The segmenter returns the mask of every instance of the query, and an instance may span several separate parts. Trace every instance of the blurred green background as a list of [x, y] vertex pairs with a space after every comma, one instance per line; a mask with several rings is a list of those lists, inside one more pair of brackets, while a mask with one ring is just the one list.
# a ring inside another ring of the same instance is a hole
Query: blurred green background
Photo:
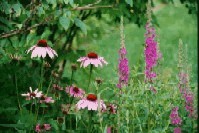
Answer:
[[[163, 4], [156, 2], [153, 11], [156, 17], [158, 23], [155, 27], [156, 31], [158, 37], [160, 50], [164, 58], [161, 61], [161, 65], [158, 66], [160, 71], [158, 71], [159, 77], [168, 78], [169, 82], [172, 78], [177, 82], [178, 70], [177, 66], [178, 60], [178, 49], [179, 39], [182, 38], [184, 49], [187, 43], [188, 57], [188, 62], [191, 66], [191, 84], [196, 87], [198, 69], [197, 71], [197, 16], [193, 15], [187, 14], [187, 10], [183, 5], [176, 1], [176, 3], [172, 4]], [[119, 24], [109, 24], [109, 19], [111, 16], [107, 15], [103, 15], [103, 19], [106, 21], [101, 22], [94, 18], [92, 18], [85, 22], [85, 23], [91, 27], [88, 27], [88, 35], [90, 31], [91, 36], [86, 36], [82, 34], [77, 38], [75, 38], [73, 49], [82, 49], [88, 52], [92, 51], [96, 52], [101, 56], [105, 58], [109, 64], [102, 68], [96, 68], [93, 77], [101, 77], [105, 81], [112, 82], [116, 83], [118, 79], [117, 74], [118, 57], [118, 52], [120, 45], [120, 35]], [[126, 20], [124, 20], [125, 30], [124, 28], [125, 38], [125, 42], [128, 54], [127, 56], [129, 60], [129, 65], [131, 69], [131, 75], [137, 67], [137, 72], [142, 73], [144, 72], [144, 56], [143, 54], [145, 37], [144, 39], [145, 30], [143, 26], [141, 28], [134, 24], [125, 24]], [[89, 68], [85, 68], [83, 73], [82, 69], [78, 70], [75, 77], [79, 85], [85, 87], [85, 79], [88, 80], [88, 76]], [[66, 66], [65, 71], [63, 76], [70, 77], [71, 74], [69, 62]], [[92, 30], [92, 26], [101, 31], [102, 33], [102, 37], [97, 36], [96, 31]], [[85, 76], [79, 76], [83, 74]]]

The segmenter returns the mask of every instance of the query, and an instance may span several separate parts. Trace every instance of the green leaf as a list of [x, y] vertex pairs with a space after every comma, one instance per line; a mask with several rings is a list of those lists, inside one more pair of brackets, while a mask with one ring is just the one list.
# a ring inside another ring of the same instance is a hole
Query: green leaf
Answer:
[[19, 128], [23, 128], [24, 126], [24, 124], [0, 124], [1, 127], [8, 127]]
[[57, 4], [56, 0], [48, 0], [46, 1], [50, 4], [52, 4], [53, 8], [55, 8]]
[[67, 30], [68, 29], [70, 24], [70, 20], [66, 17], [63, 16], [59, 18], [59, 22], [64, 29]]
[[37, 8], [39, 18], [42, 14], [45, 14], [45, 10], [44, 12], [43, 7], [42, 8], [41, 6]]
[[132, 7], [133, 5], [133, 0], [126, 0], [124, 1]]
[[76, 18], [75, 17], [74, 21], [77, 27], [78, 27], [82, 30], [84, 34], [87, 34], [87, 31], [85, 23], [83, 23], [80, 19]]
[[20, 16], [21, 12], [21, 5], [19, 4], [15, 4], [11, 7], [14, 9], [15, 13], [16, 16]]
[[69, 0], [70, 5], [73, 6], [74, 4], [74, 0]]
[[64, 0], [64, 3], [67, 4], [69, 3], [69, 0]]

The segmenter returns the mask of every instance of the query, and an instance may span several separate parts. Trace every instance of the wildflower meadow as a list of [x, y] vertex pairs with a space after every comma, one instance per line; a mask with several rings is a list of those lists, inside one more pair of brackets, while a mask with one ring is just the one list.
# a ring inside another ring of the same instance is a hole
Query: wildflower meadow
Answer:
[[0, 133], [87, 133], [198, 133], [198, 98], [197, 39], [197, 24], [198, 6], [196, 0], [28, 0], [24, 1], [20, 0], [0, 0], [0, 7], [0, 85]]

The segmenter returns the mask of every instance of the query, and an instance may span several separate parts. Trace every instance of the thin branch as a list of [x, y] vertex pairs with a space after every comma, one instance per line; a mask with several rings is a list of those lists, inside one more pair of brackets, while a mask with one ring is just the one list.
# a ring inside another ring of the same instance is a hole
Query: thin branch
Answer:
[[[11, 30], [10, 32], [6, 33], [0, 34], [0, 39], [5, 38], [7, 38], [17, 34], [21, 34], [20, 33], [28, 31], [37, 27], [43, 24], [44, 24], [44, 22], [50, 21], [46, 19], [45, 20], [45, 21], [41, 23], [33, 25], [33, 26], [25, 28], [25, 27], [21, 29]], [[100, 6], [95, 6], [91, 7], [87, 5], [88, 6], [78, 7], [71, 9], [71, 11], [77, 10], [80, 11], [85, 10], [89, 10], [101, 8], [113, 8], [114, 6], [115, 5]]]
[[76, 10], [89, 10], [101, 8], [113, 8], [115, 6], [113, 5], [108, 5], [106, 6], [98, 6], [90, 7], [88, 6], [78, 7], [71, 9], [71, 11]]

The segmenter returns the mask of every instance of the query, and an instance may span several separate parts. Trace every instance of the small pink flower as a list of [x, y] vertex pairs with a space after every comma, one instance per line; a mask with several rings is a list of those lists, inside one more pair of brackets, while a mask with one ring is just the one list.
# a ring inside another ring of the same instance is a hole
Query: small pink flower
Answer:
[[77, 61], [77, 62], [81, 62], [80, 68], [81, 67], [83, 66], [84, 68], [88, 66], [90, 64], [95, 65], [93, 66], [98, 67], [99, 64], [102, 68], [103, 64], [108, 64], [104, 59], [103, 57], [99, 57], [96, 53], [92, 52], [90, 53], [85, 57], [80, 57]]
[[56, 84], [53, 84], [53, 89], [56, 90], [60, 91], [64, 89], [63, 88]]
[[174, 107], [171, 112], [170, 117], [171, 123], [174, 125], [181, 125], [182, 121], [182, 120], [178, 115], [178, 110], [179, 108], [178, 107]]
[[55, 55], [58, 56], [55, 50], [54, 50], [50, 47], [48, 46], [46, 40], [39, 40], [37, 44], [28, 49], [27, 53], [30, 53], [28, 52], [32, 51], [31, 58], [38, 57], [46, 58], [47, 53], [50, 58], [54, 58]]
[[66, 93], [67, 93], [71, 94], [69, 95], [73, 97], [78, 97], [82, 98], [85, 93], [85, 91], [80, 88], [79, 88], [75, 86], [69, 86], [71, 87], [66, 87]]
[[21, 94], [21, 95], [26, 97], [26, 100], [31, 100], [32, 99], [39, 98], [43, 95], [42, 92], [43, 91], [38, 91], [38, 89], [37, 89], [33, 92], [31, 87], [28, 88], [30, 88], [30, 92], [29, 92], [25, 94]]
[[41, 133], [39, 132], [44, 132], [50, 130], [51, 128], [50, 124], [42, 124], [44, 125], [37, 124], [35, 130], [36, 132]]
[[112, 114], [116, 114], [116, 112], [117, 106], [113, 104], [109, 104], [108, 106], [107, 104], [107, 110]]
[[174, 127], [174, 133], [181, 133], [181, 128], [180, 127], [176, 127], [175, 129]]
[[[98, 103], [97, 96], [94, 94], [88, 94], [86, 98], [84, 98], [81, 100], [76, 104], [77, 108], [77, 109], [81, 109], [82, 108], [83, 109], [87, 107], [89, 111], [90, 110], [97, 110], [98, 108]], [[106, 109], [106, 107], [102, 99], [101, 101], [100, 99], [99, 104], [99, 108], [102, 109]]]
[[107, 127], [107, 133], [111, 133], [111, 127], [109, 127], [111, 126]]
[[53, 101], [52, 97], [47, 97], [43, 95], [42, 96], [40, 100], [40, 103], [54, 103], [54, 99]]

